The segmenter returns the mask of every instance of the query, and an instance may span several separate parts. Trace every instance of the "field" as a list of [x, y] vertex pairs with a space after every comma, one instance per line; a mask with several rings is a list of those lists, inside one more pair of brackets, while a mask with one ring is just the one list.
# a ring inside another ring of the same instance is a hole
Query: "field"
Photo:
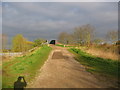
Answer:
[[19, 76], [24, 76], [26, 81], [28, 82], [32, 80], [32, 78], [33, 80], [37, 72], [41, 67], [44, 63], [46, 59], [47, 60], [49, 54], [51, 50], [51, 48], [47, 46], [42, 46], [44, 47], [41, 47], [32, 53], [32, 54], [20, 57], [17, 57], [12, 60], [11, 60], [8, 62], [4, 62], [3, 65], [3, 75], [2, 80], [3, 78], [2, 87], [5, 88], [13, 88], [13, 85], [15, 81], [16, 81]]

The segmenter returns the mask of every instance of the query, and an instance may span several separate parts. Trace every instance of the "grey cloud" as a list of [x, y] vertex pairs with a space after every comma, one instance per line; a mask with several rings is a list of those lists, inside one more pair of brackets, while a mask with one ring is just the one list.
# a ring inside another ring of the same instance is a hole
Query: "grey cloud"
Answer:
[[113, 29], [117, 29], [117, 23], [118, 15], [117, 8], [117, 3], [93, 3], [89, 2], [85, 3], [45, 3], [24, 3], [16, 3], [12, 2], [14, 3], [4, 3], [3, 8], [3, 33], [7, 33], [11, 37], [18, 33], [21, 33], [25, 35], [28, 39], [33, 40], [33, 38], [37, 37], [46, 38], [57, 38], [57, 36], [60, 32], [65, 31], [71, 32], [74, 27], [79, 26], [85, 24], [92, 24], [97, 29], [98, 35], [100, 31], [102, 33], [100, 34], [106, 33], [108, 30]]

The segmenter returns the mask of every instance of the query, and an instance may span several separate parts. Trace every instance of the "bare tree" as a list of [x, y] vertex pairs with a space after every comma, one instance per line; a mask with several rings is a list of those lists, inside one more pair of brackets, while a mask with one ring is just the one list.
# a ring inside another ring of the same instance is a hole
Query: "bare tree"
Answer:
[[85, 44], [89, 45], [93, 39], [94, 35], [94, 27], [88, 24], [86, 25], [85, 25], [75, 28], [73, 35], [74, 35], [74, 40], [75, 38], [76, 43], [81, 44]]
[[63, 44], [74, 44], [83, 45], [87, 44], [85, 45], [90, 45], [90, 44], [92, 41], [94, 37], [94, 27], [88, 24], [86, 25], [85, 25], [78, 27], [75, 28], [72, 34], [69, 34], [65, 32], [60, 33], [59, 38], [58, 36], [58, 41]]
[[84, 31], [82, 27], [76, 27], [73, 33], [73, 35], [75, 43], [80, 44], [82, 44], [84, 40]]
[[118, 31], [112, 30], [110, 31], [108, 31], [106, 35], [106, 39], [111, 42], [113, 43], [117, 41], [118, 39]]
[[60, 33], [60, 34], [58, 38], [58, 42], [59, 42], [63, 44], [68, 44], [69, 43], [68, 38], [68, 34], [69, 33], [64, 32]]
[[6, 34], [2, 34], [2, 50], [5, 50], [6, 49], [7, 41], [7, 35]]

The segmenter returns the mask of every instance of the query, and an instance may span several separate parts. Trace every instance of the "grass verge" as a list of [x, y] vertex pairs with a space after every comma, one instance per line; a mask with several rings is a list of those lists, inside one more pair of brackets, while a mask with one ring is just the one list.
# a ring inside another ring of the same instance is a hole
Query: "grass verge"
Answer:
[[19, 76], [24, 76], [27, 82], [28, 82], [34, 78], [37, 72], [41, 67], [47, 59], [49, 54], [51, 50], [51, 48], [47, 46], [42, 46], [44, 47], [41, 47], [33, 53], [30, 55], [20, 57], [16, 57], [16, 58], [8, 62], [3, 63], [3, 72], [2, 83], [2, 87], [5, 88], [13, 88], [13, 85], [15, 81], [16, 81]]
[[115, 61], [110, 59], [105, 59], [94, 56], [91, 55], [87, 53], [82, 51], [83, 50], [72, 48], [68, 50], [76, 55], [76, 57], [75, 57], [77, 61], [81, 63], [83, 65], [87, 67], [87, 69], [86, 67], [87, 71], [92, 72], [99, 73], [103, 75], [106, 75], [111, 77], [116, 78], [120, 77], [120, 70], [119, 72], [120, 66], [119, 67], [120, 63], [119, 61]]
[[65, 46], [62, 44], [56, 44], [56, 46], [63, 47], [68, 47], [72, 48], [73, 47], [77, 47], [75, 46], [69, 46], [65, 45]]
[[56, 46], [64, 47], [64, 45], [60, 44], [56, 44]]

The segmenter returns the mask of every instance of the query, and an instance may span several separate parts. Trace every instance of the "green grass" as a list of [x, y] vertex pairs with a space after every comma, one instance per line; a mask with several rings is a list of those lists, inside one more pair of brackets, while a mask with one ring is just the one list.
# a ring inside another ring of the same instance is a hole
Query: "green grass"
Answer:
[[5, 88], [13, 88], [13, 85], [16, 80], [17, 80], [18, 76], [24, 76], [27, 82], [31, 81], [35, 76], [37, 72], [41, 67], [44, 63], [46, 59], [47, 60], [49, 54], [51, 50], [51, 48], [47, 46], [44, 46], [40, 48], [30, 55], [25, 56], [21, 57], [17, 57], [14, 59], [8, 62], [3, 63], [3, 70], [2, 85], [3, 83], [2, 87]]
[[0, 90], [2, 87], [2, 83], [1, 85], [2, 81], [2, 72], [1, 74], [2, 69], [2, 65], [0, 65]]
[[56, 46], [64, 47], [64, 45], [60, 44], [56, 44]]
[[85, 66], [87, 66], [87, 71], [92, 72], [94, 72], [106, 75], [111, 77], [111, 76], [115, 78], [120, 77], [120, 71], [118, 71], [120, 68], [120, 62], [118, 61], [108, 59], [104, 59], [99, 57], [93, 56], [87, 53], [82, 51], [83, 50], [77, 49], [71, 48], [73, 49], [70, 49], [68, 50], [76, 55], [76, 60]]
[[[64, 47], [64, 45], [62, 44], [56, 44], [56, 46]], [[65, 44], [65, 47], [77, 47], [75, 46], [66, 46]]]

